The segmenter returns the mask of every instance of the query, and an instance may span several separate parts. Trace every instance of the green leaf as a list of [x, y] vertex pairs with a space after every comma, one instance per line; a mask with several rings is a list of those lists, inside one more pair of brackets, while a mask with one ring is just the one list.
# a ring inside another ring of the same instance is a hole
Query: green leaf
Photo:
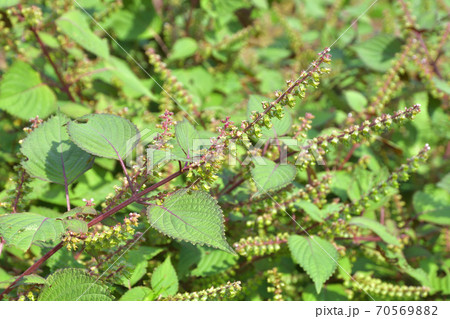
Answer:
[[314, 285], [308, 285], [304, 290], [302, 294], [302, 301], [348, 301], [348, 295], [346, 291], [346, 287], [341, 284], [327, 284], [321, 291], [320, 293], [317, 293]]
[[347, 90], [343, 92], [345, 99], [348, 104], [354, 111], [358, 112], [362, 112], [365, 107], [366, 107], [368, 102], [365, 96], [363, 95], [359, 92], [352, 90]]
[[337, 250], [332, 244], [325, 240], [318, 237], [311, 238], [295, 235], [291, 235], [288, 240], [288, 244], [293, 260], [300, 265], [314, 282], [317, 293], [320, 293], [323, 285], [333, 274], [337, 266], [337, 261], [339, 257]]
[[67, 212], [62, 216], [63, 218], [72, 217], [76, 215], [97, 215], [97, 212], [93, 206], [79, 206], [81, 207], [76, 207]]
[[136, 93], [138, 97], [143, 95], [148, 97], [152, 99], [157, 99], [154, 95], [142, 81], [141, 79], [136, 76], [127, 63], [119, 59], [114, 57], [110, 57], [105, 63], [106, 67], [111, 69], [111, 73], [122, 83], [123, 87], [128, 89]]
[[86, 19], [86, 14], [79, 11], [71, 11], [66, 13], [56, 20], [56, 24], [63, 34], [67, 35], [71, 39], [81, 46], [81, 47], [94, 54], [105, 59], [109, 57], [108, 43], [107, 43], [106, 39], [101, 39], [97, 36], [90, 30], [89, 25]]
[[48, 261], [47, 259], [46, 265], [50, 270], [52, 273], [59, 269], [64, 268], [80, 268], [84, 269], [86, 267], [73, 257], [74, 256], [73, 252], [66, 249], [61, 249], [55, 253]]
[[385, 226], [374, 220], [363, 217], [353, 217], [349, 223], [351, 225], [355, 225], [372, 231], [378, 235], [384, 241], [389, 244], [395, 245], [398, 246], [400, 245], [400, 241], [393, 235], [389, 233]]
[[321, 222], [323, 221], [323, 218], [321, 210], [314, 204], [310, 202], [306, 201], [300, 201], [295, 203], [297, 205], [307, 213], [312, 219], [316, 221]]
[[3, 0], [0, 4], [0, 8], [5, 8], [19, 4], [19, 0]]
[[47, 283], [40, 293], [38, 300], [41, 301], [111, 301], [112, 299], [107, 287], [95, 278], [88, 275], [85, 270], [79, 269], [73, 269], [69, 268], [56, 271], [56, 272], [47, 278]]
[[150, 224], [164, 234], [179, 240], [183, 240], [194, 244], [207, 245], [221, 249], [227, 252], [234, 253], [233, 249], [229, 246], [224, 235], [223, 216], [221, 208], [218, 205], [216, 200], [208, 194], [202, 191], [193, 191], [189, 192], [185, 189], [177, 191], [166, 198], [163, 206], [152, 206], [147, 209], [147, 215]]
[[91, 114], [74, 121], [68, 122], [68, 131], [70, 139], [85, 151], [94, 155], [113, 159], [126, 158], [137, 144], [140, 138], [139, 132], [135, 125], [128, 120], [118, 116], [109, 114]]
[[450, 193], [450, 173], [447, 173], [441, 180], [441, 181], [436, 184], [439, 187], [443, 189], [449, 193]]
[[162, 20], [155, 10], [152, 1], [140, 0], [138, 1], [125, 1], [119, 10], [115, 10], [102, 19], [102, 26], [107, 30], [111, 29], [120, 40], [129, 41], [134, 41], [140, 39], [144, 40], [152, 37], [160, 32], [162, 27]]
[[[289, 132], [292, 124], [292, 117], [289, 111], [285, 108], [285, 114], [282, 119], [274, 118], [271, 120], [272, 124], [272, 128], [270, 129], [263, 127], [261, 128], [262, 130], [263, 139], [268, 139], [282, 136]], [[247, 116], [249, 120], [251, 115], [254, 110], [261, 113], [264, 111], [262, 107], [262, 102], [266, 101], [269, 102], [271, 101], [267, 98], [259, 95], [250, 95], [250, 97], [247, 106]]]
[[88, 225], [87, 222], [81, 220], [75, 219], [69, 219], [64, 221], [66, 229], [76, 233], [87, 233], [88, 229]]
[[68, 120], [63, 114], [50, 118], [50, 119], [31, 132], [23, 142], [21, 147], [21, 151], [28, 159], [21, 162], [22, 165], [31, 176], [39, 178], [43, 180], [64, 185], [65, 183], [64, 174], [68, 184], [72, 183], [77, 178], [92, 167], [93, 161], [93, 157], [81, 149], [71, 141], [64, 127]]
[[196, 139], [199, 139], [199, 135], [196, 129], [185, 119], [183, 121], [176, 124], [175, 129], [175, 135], [177, 143], [181, 148], [186, 155], [187, 159], [191, 159], [195, 156], [194, 151], [194, 144]]
[[402, 43], [399, 39], [391, 35], [381, 34], [362, 43], [358, 44], [353, 47], [359, 57], [364, 63], [368, 68], [378, 71], [383, 72], [388, 70], [391, 66], [391, 62], [394, 58], [396, 53], [400, 52]]
[[165, 261], [155, 269], [153, 273], [151, 278], [151, 282], [152, 288], [156, 295], [160, 296], [165, 297], [176, 294], [178, 290], [178, 280], [176, 272], [174, 268], [171, 263], [170, 257], [167, 257]]
[[450, 224], [450, 199], [449, 192], [442, 188], [429, 188], [424, 191], [426, 192], [419, 191], [414, 194], [413, 199], [413, 205], [416, 213], [420, 214], [418, 218], [419, 220], [424, 221], [435, 224], [449, 226]]
[[154, 294], [152, 290], [150, 288], [142, 286], [138, 286], [140, 287], [135, 287], [129, 290], [124, 294], [123, 294], [119, 300], [120, 301], [140, 301], [153, 300], [153, 296]]
[[58, 103], [59, 111], [71, 118], [76, 118], [92, 113], [92, 110], [88, 107], [69, 101], [58, 101]]
[[28, 213], [18, 213], [14, 214], [9, 214], [0, 217], [0, 234], [4, 239], [8, 245], [11, 245], [23, 250], [28, 250], [32, 244], [41, 244], [46, 242], [59, 240], [65, 232], [65, 227], [63, 221], [55, 218], [47, 218], [38, 214]]
[[294, 165], [288, 164], [282, 164], [276, 163], [266, 158], [262, 157], [254, 157], [252, 160], [255, 165], [251, 170], [252, 177], [257, 187], [258, 191], [254, 196], [259, 196], [267, 192], [277, 190], [283, 187], [292, 182], [296, 175], [296, 169]]
[[46, 84], [42, 83], [39, 73], [33, 70], [33, 68], [25, 62], [18, 60], [12, 65], [4, 75], [0, 83], [0, 109], [4, 110], [10, 114], [25, 120], [28, 120], [37, 116], [44, 119], [56, 110], [56, 98], [54, 93]]
[[435, 76], [435, 77], [432, 78], [432, 81], [437, 88], [441, 91], [447, 94], [450, 94], [450, 86], [447, 81], [442, 80]]
[[23, 250], [28, 250], [32, 244], [41, 244], [60, 240], [62, 235], [68, 230], [69, 230], [79, 233], [86, 233], [88, 228], [86, 222], [75, 219], [50, 218], [38, 214], [30, 213], [17, 213], [0, 216], [0, 234], [5, 240], [7, 244], [14, 246]]
[[230, 254], [226, 252], [219, 250], [215, 250], [208, 248], [203, 247], [200, 249], [202, 255], [197, 267], [190, 273], [194, 276], [200, 276], [200, 277], [213, 275], [224, 271], [230, 268], [236, 264], [238, 257]]
[[128, 251], [126, 259], [126, 263], [131, 266], [131, 275], [127, 276], [121, 276], [119, 280], [120, 284], [126, 287], [130, 287], [134, 286], [138, 281], [144, 277], [147, 272], [148, 261], [150, 260], [162, 251], [164, 249], [159, 248], [144, 246], [139, 246], [136, 250]]
[[[32, 275], [27, 275], [21, 278], [15, 285], [15, 286], [24, 285], [45, 284], [47, 282], [46, 279], [40, 276], [35, 274], [30, 274]], [[6, 283], [6, 286], [13, 283], [17, 278], [18, 277], [11, 277], [7, 279], [9, 280], [4, 281], [0, 281], [0, 287], [3, 287]]]
[[204, 247], [199, 246], [195, 246], [189, 243], [185, 242], [179, 242], [180, 246], [178, 257], [178, 262], [176, 267], [177, 273], [180, 279], [190, 275], [190, 271], [192, 270], [194, 265], [196, 265], [200, 262], [202, 255], [202, 248]]
[[197, 42], [193, 39], [188, 37], [184, 37], [176, 41], [173, 47], [172, 52], [169, 58], [171, 60], [176, 60], [185, 59], [193, 55], [194, 55], [198, 48]]
[[147, 158], [152, 167], [156, 167], [160, 165], [164, 164], [169, 161], [174, 160], [186, 162], [192, 162], [193, 159], [187, 159], [185, 154], [183, 150], [182, 150], [177, 143], [172, 149], [167, 150], [163, 150], [151, 148], [147, 148]]

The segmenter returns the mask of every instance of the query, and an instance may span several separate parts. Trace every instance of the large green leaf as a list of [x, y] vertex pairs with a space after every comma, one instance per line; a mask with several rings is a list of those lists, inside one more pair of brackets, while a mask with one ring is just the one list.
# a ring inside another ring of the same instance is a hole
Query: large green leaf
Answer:
[[15, 214], [9, 214], [0, 217], [0, 234], [4, 239], [8, 245], [11, 245], [23, 250], [28, 250], [32, 244], [51, 242], [58, 241], [65, 232], [65, 225], [62, 219], [51, 218], [47, 218], [41, 215], [30, 213], [17, 213]]
[[68, 122], [68, 118], [63, 115], [59, 115], [51, 118], [33, 131], [28, 136], [22, 143], [21, 152], [28, 158], [21, 163], [30, 175], [47, 181], [65, 185], [65, 179], [69, 185], [79, 176], [92, 167], [93, 161], [93, 157], [81, 149], [70, 140], [64, 125]]
[[56, 272], [47, 278], [47, 283], [41, 292], [38, 299], [40, 301], [111, 301], [112, 298], [107, 287], [104, 285], [94, 277], [88, 275], [85, 270], [69, 268], [56, 271]]
[[215, 247], [234, 254], [233, 250], [228, 244], [224, 235], [223, 216], [222, 211], [215, 199], [205, 192], [199, 191], [193, 191], [189, 192], [184, 188], [167, 197], [162, 206], [150, 206], [147, 210], [148, 219], [151, 225], [163, 233], [173, 238], [190, 242], [194, 244], [204, 244]]
[[118, 116], [110, 114], [91, 114], [74, 121], [68, 122], [68, 131], [70, 139], [85, 151], [94, 155], [113, 159], [126, 158], [137, 144], [140, 137], [139, 132], [135, 125], [128, 120]]
[[391, 65], [391, 62], [394, 58], [396, 53], [401, 51], [402, 42], [397, 38], [391, 35], [380, 34], [360, 44], [355, 45], [354, 49], [359, 57], [364, 63], [367, 67], [377, 71], [383, 72], [388, 70]]
[[396, 246], [400, 245], [400, 241], [393, 235], [389, 233], [385, 226], [374, 220], [363, 217], [353, 217], [349, 223], [351, 225], [355, 225], [364, 228], [369, 229], [375, 233], [387, 243], [389, 244], [396, 245]]
[[251, 170], [252, 177], [257, 187], [258, 191], [254, 196], [258, 196], [270, 191], [277, 190], [285, 186], [291, 182], [295, 178], [296, 174], [296, 169], [294, 165], [288, 164], [282, 164], [276, 163], [266, 158], [262, 157], [255, 157], [252, 159], [254, 166]]
[[321, 291], [323, 284], [331, 277], [335, 270], [337, 265], [337, 261], [339, 257], [337, 250], [332, 244], [325, 240], [318, 237], [311, 238], [295, 235], [291, 235], [288, 240], [288, 244], [293, 260], [300, 265], [314, 282], [317, 293]]
[[[262, 138], [265, 139], [279, 137], [285, 134], [289, 131], [292, 124], [292, 117], [289, 111], [285, 108], [285, 114], [282, 119], [274, 118], [271, 120], [272, 124], [272, 129], [265, 128], [267, 127], [262, 127]], [[247, 106], [247, 116], [249, 119], [253, 111], [256, 111], [261, 113], [263, 112], [262, 103], [264, 101], [270, 101], [266, 97], [258, 95], [250, 95], [249, 100]]]
[[151, 280], [152, 289], [156, 295], [165, 297], [176, 294], [178, 290], [178, 278], [175, 270], [170, 261], [170, 257], [167, 257], [165, 261], [160, 265], [156, 268], [152, 275]]
[[199, 155], [194, 153], [195, 141], [199, 139], [199, 135], [195, 128], [185, 119], [183, 121], [176, 124], [175, 129], [175, 135], [177, 143], [181, 148], [185, 154], [188, 159], [192, 159], [195, 155]]
[[25, 62], [18, 60], [12, 65], [4, 75], [0, 83], [0, 109], [4, 110], [12, 115], [23, 119], [28, 120], [37, 116], [41, 118], [45, 118], [56, 110], [56, 98], [52, 90], [46, 84], [42, 83], [39, 73], [33, 70], [33, 68]]
[[106, 39], [102, 39], [97, 36], [90, 30], [89, 25], [86, 19], [86, 14], [79, 11], [71, 11], [66, 13], [56, 20], [56, 24], [62, 33], [66, 35], [82, 47], [88, 51], [100, 57], [104, 58], [108, 58], [109, 54], [108, 45]]

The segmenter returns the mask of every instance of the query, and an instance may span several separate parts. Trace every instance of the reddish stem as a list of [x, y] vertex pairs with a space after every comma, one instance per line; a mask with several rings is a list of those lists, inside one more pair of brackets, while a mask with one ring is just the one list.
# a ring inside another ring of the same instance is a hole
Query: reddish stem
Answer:
[[350, 159], [354, 152], [360, 145], [361, 144], [357, 143], [355, 145], [354, 143], [351, 149], [348, 153], [339, 167], [338, 170], [342, 170], [344, 166]]
[[17, 194], [14, 200], [12, 207], [12, 213], [17, 213], [17, 208], [18, 202], [22, 194], [22, 191], [23, 185], [25, 181], [25, 171], [22, 171], [22, 173], [19, 184], [17, 188]]
[[[47, 59], [51, 65], [55, 72], [58, 78], [62, 85], [62, 90], [67, 94], [71, 101], [75, 102], [74, 98], [70, 92], [68, 85], [66, 84], [64, 79], [61, 73], [59, 72], [57, 67], [53, 60], [52, 60], [48, 51], [41, 39], [36, 28], [32, 26], [30, 26], [30, 30], [34, 35], [44, 55]], [[24, 17], [22, 14], [18, 14], [19, 21], [23, 22], [24, 21]], [[21, 4], [18, 4], [18, 8], [21, 13], [22, 8]]]
[[[141, 197], [145, 195], [159, 187], [169, 182], [173, 179], [179, 176], [187, 170], [182, 170], [184, 171], [179, 171], [171, 175], [157, 183], [144, 190], [139, 193], [134, 194], [127, 200], [113, 208], [105, 213], [98, 216], [89, 222], [88, 227], [92, 227], [94, 225], [99, 223], [127, 206], [131, 204]], [[31, 266], [27, 270], [17, 277], [17, 279], [4, 290], [0, 295], [0, 300], [2, 300], [5, 295], [11, 291], [14, 287], [24, 276], [29, 275], [35, 272], [40, 266], [60, 249], [63, 247], [63, 242], [61, 242], [54, 247]]]

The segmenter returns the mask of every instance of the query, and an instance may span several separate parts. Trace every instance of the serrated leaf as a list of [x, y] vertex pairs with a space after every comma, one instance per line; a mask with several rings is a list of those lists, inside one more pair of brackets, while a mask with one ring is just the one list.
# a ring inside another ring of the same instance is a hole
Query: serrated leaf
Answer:
[[196, 129], [185, 119], [183, 121], [176, 124], [175, 129], [175, 135], [177, 143], [181, 148], [185, 154], [188, 159], [192, 159], [195, 156], [194, 151], [194, 144], [196, 139], [199, 139], [199, 135]]
[[152, 298], [154, 294], [152, 290], [150, 288], [142, 286], [138, 286], [140, 287], [135, 287], [129, 290], [123, 294], [119, 300], [120, 301], [140, 301], [153, 300], [153, 298]]
[[183, 240], [195, 244], [205, 244], [225, 251], [234, 254], [233, 250], [228, 244], [224, 235], [223, 216], [221, 208], [218, 205], [216, 200], [208, 194], [202, 191], [193, 191], [189, 192], [184, 188], [167, 197], [162, 206], [152, 206], [147, 209], [147, 215], [150, 224], [164, 234], [179, 240]]
[[140, 136], [138, 130], [135, 125], [128, 120], [118, 116], [109, 114], [91, 114], [83, 117], [75, 121], [70, 121], [67, 126], [68, 133], [71, 140], [88, 153], [98, 156], [114, 159], [124, 159], [128, 156], [139, 141]]
[[351, 225], [355, 225], [364, 228], [369, 229], [375, 233], [387, 243], [390, 244], [394, 245], [399, 246], [400, 244], [399, 240], [393, 235], [388, 232], [385, 226], [374, 220], [363, 217], [353, 217], [349, 223]]
[[64, 175], [66, 176], [67, 184], [71, 183], [83, 173], [92, 167], [93, 161], [93, 157], [81, 149], [71, 141], [63, 125], [68, 122], [68, 118], [63, 115], [59, 115], [49, 119], [49, 120], [42, 124], [27, 136], [23, 142], [21, 147], [21, 151], [28, 159], [21, 162], [22, 165], [31, 176], [39, 178], [43, 180], [65, 185]]
[[296, 169], [294, 165], [288, 164], [282, 164], [276, 163], [266, 158], [262, 157], [255, 157], [252, 159], [254, 166], [251, 170], [252, 177], [257, 187], [258, 191], [254, 196], [259, 196], [267, 192], [280, 189], [290, 183], [295, 178], [296, 174]]
[[55, 218], [47, 218], [38, 214], [28, 213], [18, 213], [16, 214], [9, 214], [4, 216], [0, 216], [0, 234], [8, 244], [23, 250], [28, 250], [32, 244], [39, 244], [52, 241], [56, 241], [60, 239], [61, 235], [65, 233], [65, 227], [63, 221]]
[[112, 299], [108, 288], [94, 277], [88, 275], [84, 269], [69, 269], [57, 270], [56, 272], [47, 278], [47, 283], [41, 292], [38, 298], [39, 301], [111, 301]]
[[391, 66], [391, 62], [394, 58], [396, 53], [401, 51], [402, 42], [397, 38], [391, 35], [381, 34], [362, 43], [358, 44], [353, 47], [359, 57], [364, 63], [368, 68], [378, 71], [383, 72], [388, 70]]
[[97, 215], [97, 212], [93, 206], [79, 206], [81, 207], [76, 207], [67, 212], [63, 214], [62, 218], [72, 217], [76, 215]]
[[165, 297], [176, 294], [178, 290], [178, 278], [175, 270], [171, 263], [170, 257], [167, 257], [165, 261], [155, 269], [153, 273], [151, 278], [151, 282], [152, 288], [156, 295], [160, 296]]
[[[40, 276], [35, 274], [30, 274], [32, 275], [27, 275], [23, 277], [17, 282], [15, 286], [24, 285], [44, 284], [47, 282], [46, 279]], [[18, 277], [9, 277], [8, 280], [0, 282], [0, 287], [3, 287], [6, 283], [6, 287], [9, 284], [13, 283], [17, 278]]]
[[25, 120], [28, 120], [37, 116], [41, 118], [45, 118], [56, 111], [56, 97], [52, 90], [45, 84], [41, 80], [39, 73], [34, 70], [31, 66], [24, 62], [19, 60], [14, 63], [7, 71], [4, 75], [0, 83], [0, 109], [4, 110], [10, 114]]
[[0, 216], [0, 234], [5, 240], [7, 244], [11, 245], [23, 250], [28, 250], [32, 244], [36, 244], [43, 245], [43, 244], [60, 240], [62, 235], [68, 230], [78, 233], [86, 233], [88, 229], [87, 223], [83, 221], [75, 219], [65, 219], [61, 217], [49, 218], [42, 215], [31, 213], [17, 213]]
[[75, 219], [66, 219], [68, 220], [63, 220], [65, 225], [65, 228], [75, 233], [87, 233], [88, 229], [88, 225], [87, 222], [81, 220]]
[[295, 235], [291, 235], [288, 240], [288, 244], [293, 260], [300, 265], [314, 282], [317, 293], [320, 293], [323, 285], [333, 274], [337, 266], [337, 261], [339, 257], [337, 250], [332, 244], [325, 240], [318, 237], [311, 238]]
[[[292, 123], [292, 117], [289, 111], [285, 108], [285, 114], [282, 119], [274, 118], [271, 120], [272, 124], [272, 128], [270, 129], [263, 127], [261, 129], [262, 139], [268, 139], [281, 136], [285, 134], [290, 130]], [[249, 120], [251, 115], [253, 111], [263, 113], [262, 102], [265, 101], [271, 102], [268, 98], [258, 95], [251, 95], [248, 102], [247, 107], [247, 116]]]
[[86, 15], [79, 11], [71, 11], [66, 13], [56, 20], [56, 24], [63, 34], [67, 35], [71, 39], [79, 45], [88, 51], [96, 55], [105, 59], [109, 57], [108, 43], [107, 43], [106, 39], [101, 39], [90, 30], [89, 25], [86, 19]]

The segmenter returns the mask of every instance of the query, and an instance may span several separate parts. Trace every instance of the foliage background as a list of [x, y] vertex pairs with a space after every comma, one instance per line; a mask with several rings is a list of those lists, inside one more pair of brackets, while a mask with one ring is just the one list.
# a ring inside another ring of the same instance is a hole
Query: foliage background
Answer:
[[[314, 116], [306, 138], [322, 136], [384, 113], [390, 113], [421, 103], [421, 113], [413, 120], [354, 145], [341, 144], [327, 154], [325, 167], [316, 166], [314, 176], [332, 175], [329, 183], [319, 183], [310, 200], [322, 208], [324, 202], [355, 202], [373, 187], [377, 177], [394, 170], [408, 158], [415, 155], [428, 143], [431, 148], [428, 159], [397, 191], [394, 187], [378, 204], [371, 202], [364, 216], [376, 220], [384, 219], [384, 230], [403, 241], [399, 252], [380, 240], [357, 240], [347, 236], [349, 229], [340, 230], [326, 222], [312, 233], [331, 242], [340, 253], [339, 267], [321, 290], [316, 288], [310, 277], [291, 256], [285, 233], [303, 235], [296, 225], [269, 200], [243, 205], [257, 189], [249, 180], [219, 199], [226, 221], [226, 233], [229, 244], [237, 243], [240, 256], [172, 240], [152, 229], [101, 280], [115, 299], [157, 299], [158, 275], [169, 278], [158, 298], [216, 287], [228, 293], [235, 288], [237, 292], [223, 296], [204, 293], [199, 297], [250, 300], [364, 300], [369, 297], [344, 272], [349, 273], [378, 299], [444, 299], [450, 292], [450, 223], [449, 126], [448, 109], [449, 2], [444, 0], [379, 1], [351, 27], [352, 23], [373, 1], [335, 1], [327, 0], [283, 1], [253, 0], [249, 1], [191, 0], [150, 1], [136, 0], [110, 1], [70, 0], [22, 2], [22, 14], [16, 14], [18, 1], [8, 0], [0, 3], [0, 160], [0, 214], [9, 214], [20, 183], [20, 142], [26, 135], [24, 129], [35, 116], [45, 119], [59, 110], [70, 119], [93, 113], [117, 114], [130, 120], [140, 129], [157, 130], [158, 115], [170, 109], [179, 122], [190, 113], [201, 125], [197, 127], [203, 137], [211, 137], [226, 115], [236, 123], [247, 119], [249, 102], [262, 96], [272, 98], [274, 91], [285, 89], [287, 79], [296, 79], [322, 49], [332, 44], [332, 73], [323, 78], [318, 89], [312, 90], [289, 111], [294, 125], [289, 133], [298, 131], [306, 112]], [[98, 210], [122, 183], [123, 173], [117, 161], [98, 157], [91, 169], [69, 187], [72, 206], [85, 206], [84, 198], [94, 198]], [[107, 269], [118, 248], [131, 238], [127, 233], [104, 247], [97, 247], [90, 252], [62, 249], [41, 268], [39, 275], [44, 278], [62, 268], [87, 268], [95, 277]], [[65, 187], [31, 178], [20, 197], [18, 211], [35, 213], [47, 217], [59, 217], [66, 211]], [[0, 257], [0, 284], [3, 288], [47, 251], [48, 247], [33, 246], [27, 251], [5, 245]], [[41, 279], [31, 278], [10, 298], [33, 299], [52, 294], [43, 291]], [[276, 194], [275, 199], [282, 202], [296, 190], [312, 182], [309, 170], [299, 170], [292, 187]], [[306, 208], [295, 202], [285, 207], [307, 228], [315, 222]], [[209, 185], [213, 194], [219, 192], [240, 168], [228, 167], [219, 172], [219, 180]], [[121, 222], [129, 212], [140, 212], [141, 206], [134, 204], [104, 223], [109, 227]], [[186, 185], [186, 177], [180, 177], [162, 188], [168, 192]], [[160, 56], [176, 80], [170, 79], [152, 52]], [[178, 169], [175, 162], [161, 170], [164, 175]], [[149, 224], [141, 218], [136, 231], [144, 232]], [[377, 231], [356, 235], [367, 239]], [[200, 298], [187, 294], [182, 299]]]

